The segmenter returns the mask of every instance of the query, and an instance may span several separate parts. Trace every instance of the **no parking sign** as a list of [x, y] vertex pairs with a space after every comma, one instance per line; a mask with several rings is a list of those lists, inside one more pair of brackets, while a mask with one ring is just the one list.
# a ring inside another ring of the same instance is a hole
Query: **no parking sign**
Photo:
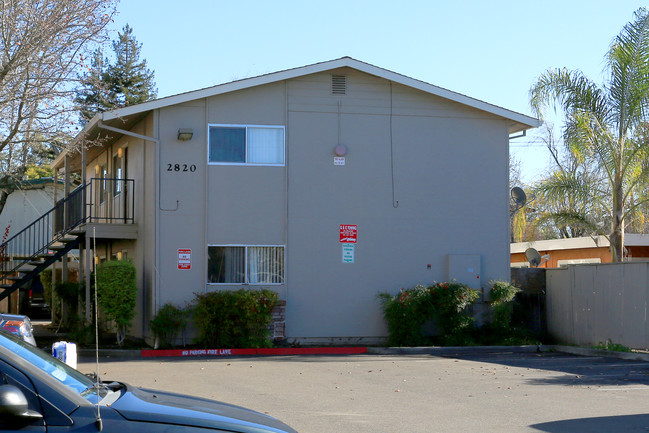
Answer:
[[191, 249], [178, 249], [178, 269], [181, 270], [191, 270]]

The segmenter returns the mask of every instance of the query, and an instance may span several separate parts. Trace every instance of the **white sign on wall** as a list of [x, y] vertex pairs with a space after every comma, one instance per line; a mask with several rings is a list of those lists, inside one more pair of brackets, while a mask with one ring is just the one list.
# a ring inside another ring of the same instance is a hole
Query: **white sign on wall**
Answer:
[[345, 157], [334, 157], [334, 165], [339, 166], [344, 166], [345, 164]]
[[355, 257], [355, 244], [351, 243], [343, 243], [342, 246], [342, 262], [345, 263], [354, 263]]

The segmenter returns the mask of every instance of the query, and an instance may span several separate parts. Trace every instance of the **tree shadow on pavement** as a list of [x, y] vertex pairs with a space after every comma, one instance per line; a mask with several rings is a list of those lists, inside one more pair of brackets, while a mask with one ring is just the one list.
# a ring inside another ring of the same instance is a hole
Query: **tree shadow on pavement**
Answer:
[[563, 373], [562, 375], [552, 374], [545, 377], [535, 377], [529, 379], [529, 383], [535, 385], [593, 386], [617, 386], [640, 385], [649, 386], [649, 362], [634, 360], [626, 360], [601, 356], [582, 356], [556, 352], [546, 352], [494, 350], [490, 352], [460, 353], [448, 354], [443, 356], [465, 360], [491, 363], [509, 367], [524, 368], [533, 370]]
[[542, 432], [555, 433], [563, 433], [567, 432], [576, 433], [629, 433], [642, 432], [646, 433], [649, 429], [649, 414], [638, 414], [636, 415], [628, 415], [601, 417], [585, 418], [555, 421], [531, 425], [530, 427]]

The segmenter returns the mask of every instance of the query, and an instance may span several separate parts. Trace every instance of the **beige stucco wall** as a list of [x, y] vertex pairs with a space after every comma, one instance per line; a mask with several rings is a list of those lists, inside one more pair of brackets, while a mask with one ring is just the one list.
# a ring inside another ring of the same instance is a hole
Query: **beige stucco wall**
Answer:
[[[328, 96], [329, 74], [305, 77], [289, 84], [289, 183], [287, 332], [294, 337], [326, 337], [333, 336], [364, 337], [383, 336], [386, 332], [376, 293], [383, 291], [394, 293], [401, 288], [448, 279], [448, 254], [478, 254], [481, 258], [482, 280], [508, 279], [507, 204], [507, 130], [505, 122], [399, 85], [390, 86], [389, 82], [358, 73], [349, 73], [348, 94], [342, 97]], [[339, 224], [357, 224], [358, 234], [354, 264], [342, 264], [338, 234]], [[340, 133], [340, 142], [349, 148], [344, 166], [333, 166], [333, 149]], [[338, 100], [341, 114], [339, 132]]]
[[[485, 287], [490, 279], [509, 279], [508, 156], [508, 129], [506, 120], [347, 68], [332, 73], [347, 75], [347, 95], [331, 95], [331, 72], [320, 73], [157, 109], [136, 128], [137, 132], [158, 138], [158, 144], [125, 137], [129, 147], [129, 177], [136, 179], [136, 217], [139, 231], [134, 254], [142, 287], [136, 330], [143, 332], [150, 315], [167, 301], [182, 306], [200, 292], [243, 287], [206, 284], [207, 245], [286, 245], [286, 284], [270, 286], [287, 302], [287, 334], [289, 339], [380, 338], [387, 335], [376, 293], [450, 279], [449, 255], [477, 256], [480, 286]], [[207, 163], [207, 133], [209, 124], [283, 125], [286, 129], [286, 166], [244, 166], [212, 165]], [[354, 264], [342, 263], [339, 224], [359, 225]], [[178, 249], [192, 249], [192, 270], [178, 270]], [[344, 166], [334, 165], [334, 147], [340, 143], [348, 148]], [[178, 128], [193, 128], [194, 136], [189, 142], [177, 140]], [[183, 166], [196, 168], [184, 172]]]
[[[161, 109], [159, 119], [160, 152], [159, 268], [158, 306], [166, 302], [181, 303], [192, 299], [194, 291], [236, 289], [242, 286], [206, 285], [206, 245], [286, 245], [286, 285], [272, 286], [287, 302], [287, 331], [289, 338], [384, 337], [386, 332], [376, 293], [447, 279], [449, 254], [479, 255], [483, 286], [491, 279], [508, 279], [509, 269], [507, 194], [508, 132], [505, 120], [398, 85], [353, 70], [337, 70], [348, 77], [348, 95], [330, 95], [331, 73], [318, 74]], [[207, 165], [207, 124], [286, 125], [287, 163], [285, 167]], [[355, 264], [343, 264], [338, 234], [339, 224], [357, 224], [359, 230]], [[192, 270], [177, 270], [177, 249], [192, 249]], [[345, 166], [333, 166], [333, 150], [339, 139], [348, 149]], [[167, 164], [196, 164], [195, 173], [166, 172]], [[188, 143], [175, 140], [178, 128], [194, 128], [194, 137]]]

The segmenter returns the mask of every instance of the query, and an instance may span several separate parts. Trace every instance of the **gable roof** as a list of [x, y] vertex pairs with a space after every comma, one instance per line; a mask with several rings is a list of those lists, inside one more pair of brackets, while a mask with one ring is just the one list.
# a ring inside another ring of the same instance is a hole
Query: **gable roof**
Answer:
[[[519, 113], [473, 98], [415, 79], [348, 57], [337, 59], [230, 82], [206, 88], [161, 98], [131, 106], [100, 113], [94, 116], [77, 136], [76, 140], [96, 132], [103, 123], [118, 120], [120, 128], [128, 129], [145, 116], [150, 111], [178, 104], [245, 89], [308, 75], [347, 67], [437, 96], [488, 113], [501, 117], [509, 121], [509, 133], [512, 134], [540, 126], [541, 122], [535, 118]], [[54, 168], [61, 166], [64, 156], [69, 152], [64, 149], [50, 166]]]
[[[538, 119], [509, 110], [415, 79], [347, 57], [337, 59], [239, 80], [206, 88], [166, 97], [135, 105], [98, 114], [102, 120], [106, 121], [186, 102], [253, 87], [344, 67], [347, 67], [437, 96], [510, 120], [509, 130], [510, 134], [541, 126]], [[98, 120], [93, 118], [92, 122]]]

